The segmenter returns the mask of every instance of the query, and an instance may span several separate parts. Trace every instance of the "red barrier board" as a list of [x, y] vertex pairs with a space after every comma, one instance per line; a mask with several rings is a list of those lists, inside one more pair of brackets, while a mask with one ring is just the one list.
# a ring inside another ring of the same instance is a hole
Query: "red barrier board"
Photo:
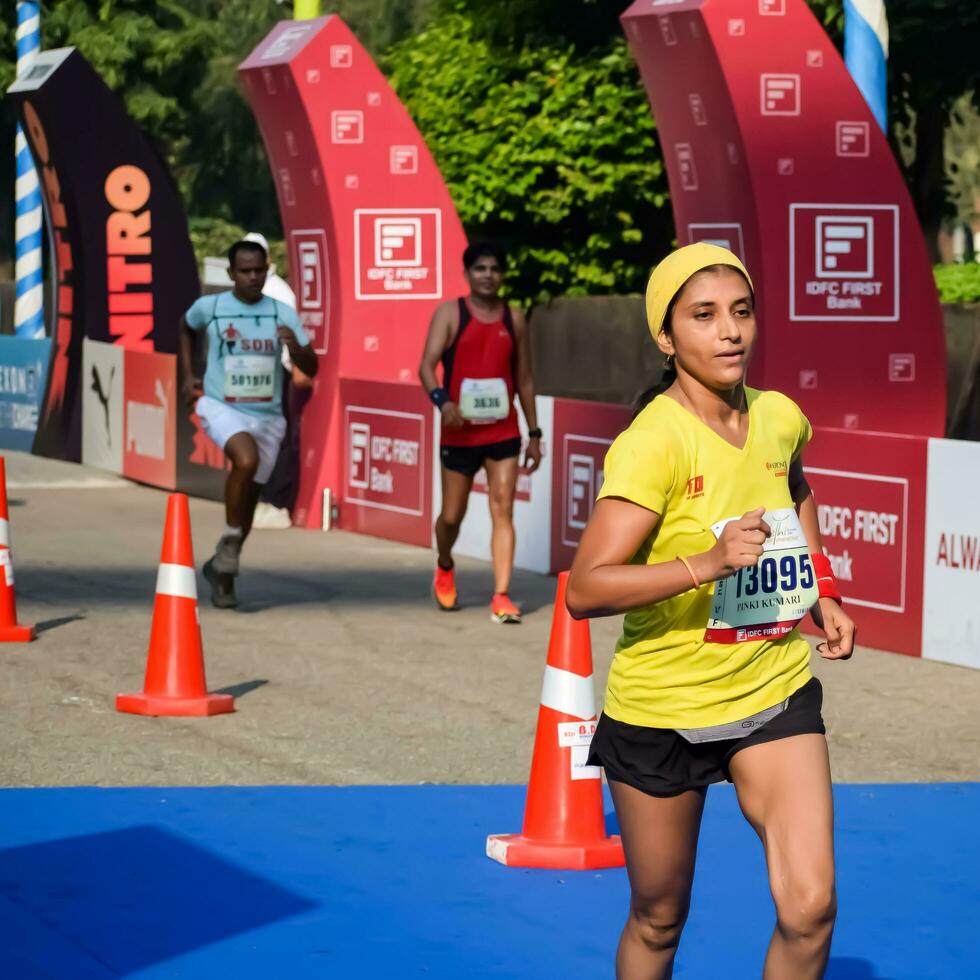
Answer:
[[551, 559], [552, 571], [557, 572], [569, 568], [602, 484], [605, 455], [613, 440], [629, 424], [631, 413], [627, 407], [556, 398], [554, 402], [553, 438]]
[[781, 390], [798, 402], [815, 425], [939, 437], [945, 431], [945, 335], [931, 267], [906, 185], [887, 142], [834, 46], [803, 0], [637, 0], [623, 16], [623, 24], [649, 96], [665, 156], [678, 242], [710, 241], [732, 248], [746, 263], [757, 289], [760, 332], [749, 376], [754, 387]]
[[172, 355], [126, 350], [125, 357], [123, 412], [124, 449], [123, 456], [123, 474], [128, 478], [166, 489], [174, 489], [176, 477], [176, 400], [178, 396], [176, 381], [176, 358]]
[[343, 430], [343, 488], [338, 521], [341, 528], [426, 546], [431, 542], [432, 527], [433, 415], [432, 406], [421, 390], [411, 386], [346, 380], [341, 383]]
[[[239, 68], [247, 95], [261, 129], [277, 190], [289, 252], [290, 279], [297, 294], [299, 315], [321, 357], [319, 373], [302, 424], [302, 470], [295, 518], [308, 526], [321, 526], [321, 489], [347, 486], [342, 464], [347, 422], [339, 413], [339, 379], [356, 378], [415, 386], [417, 366], [431, 314], [440, 300], [465, 292], [461, 257], [467, 241], [447, 190], [424, 141], [379, 69], [339, 17], [279, 23]], [[372, 510], [365, 501], [359, 513]]]
[[922, 555], [924, 546], [928, 439], [829, 429], [818, 429], [804, 456], [806, 476], [817, 502], [822, 542], [833, 566], [847, 610], [859, 626], [861, 644], [913, 655], [920, 654], [923, 595]]

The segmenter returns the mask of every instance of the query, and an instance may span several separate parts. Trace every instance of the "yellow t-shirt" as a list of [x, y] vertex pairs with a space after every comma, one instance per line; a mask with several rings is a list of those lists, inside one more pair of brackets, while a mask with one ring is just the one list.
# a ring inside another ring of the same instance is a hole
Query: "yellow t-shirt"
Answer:
[[[650, 565], [708, 551], [718, 540], [711, 526], [763, 506], [768, 510], [794, 507], [788, 484], [788, 469], [812, 437], [810, 424], [795, 403], [780, 393], [746, 388], [750, 429], [743, 449], [735, 448], [667, 394], [655, 398], [614, 442], [606, 457], [600, 497], [620, 497], [660, 514], [658, 525], [631, 561]], [[628, 612], [610, 671], [604, 711], [613, 718], [633, 725], [662, 728], [697, 728], [737, 721], [781, 702], [810, 679], [809, 647], [796, 628], [780, 639], [759, 639], [735, 643], [707, 642], [705, 635], [712, 609], [716, 583], [711, 582], [676, 597]]]

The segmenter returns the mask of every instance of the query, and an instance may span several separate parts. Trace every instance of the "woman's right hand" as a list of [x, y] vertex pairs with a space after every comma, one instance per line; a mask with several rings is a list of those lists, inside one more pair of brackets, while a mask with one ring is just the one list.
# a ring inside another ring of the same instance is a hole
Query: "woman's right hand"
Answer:
[[762, 519], [766, 508], [760, 507], [745, 514], [740, 518], [727, 523], [713, 548], [705, 556], [709, 558], [712, 580], [726, 578], [736, 573], [743, 568], [754, 566], [762, 555], [764, 543], [771, 534], [771, 527]]
[[463, 427], [465, 420], [457, 404], [447, 400], [442, 406], [441, 411], [442, 425], [451, 429], [458, 429]]

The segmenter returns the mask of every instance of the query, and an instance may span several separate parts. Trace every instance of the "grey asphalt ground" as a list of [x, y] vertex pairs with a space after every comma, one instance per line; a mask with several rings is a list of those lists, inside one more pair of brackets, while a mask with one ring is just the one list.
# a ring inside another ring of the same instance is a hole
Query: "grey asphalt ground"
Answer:
[[[141, 689], [167, 494], [77, 466], [9, 453], [6, 460], [20, 620], [39, 624], [36, 643], [0, 647], [0, 784], [8, 786], [99, 785], [522, 783], [527, 777], [552, 608], [554, 579], [519, 571], [512, 592], [527, 610], [523, 626], [491, 624], [486, 607], [492, 582], [487, 564], [460, 559], [461, 612], [440, 614], [428, 598], [432, 556], [423, 549], [336, 531], [256, 531], [245, 547], [238, 612], [217, 611], [202, 599], [201, 618], [210, 688], [237, 694], [237, 713], [205, 719], [149, 718], [116, 713], [114, 696]], [[862, 648], [850, 663], [813, 662], [825, 688], [825, 706], [835, 779], [844, 782], [980, 780], [980, 672]], [[210, 501], [190, 501], [197, 566], [207, 558], [223, 524], [222, 507]], [[597, 698], [601, 694], [619, 625], [612, 620], [592, 623]]]

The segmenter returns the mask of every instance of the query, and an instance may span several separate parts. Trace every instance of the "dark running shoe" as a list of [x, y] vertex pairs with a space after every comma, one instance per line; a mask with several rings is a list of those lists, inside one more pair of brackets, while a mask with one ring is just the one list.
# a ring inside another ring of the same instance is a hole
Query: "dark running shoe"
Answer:
[[239, 558], [243, 542], [242, 535], [223, 535], [219, 541], [212, 559], [214, 569], [221, 574], [236, 576], [239, 571]]
[[218, 609], [232, 609], [238, 607], [238, 602], [234, 589], [234, 576], [218, 572], [214, 567], [214, 558], [207, 560], [203, 567], [203, 573], [211, 588], [211, 602]]

